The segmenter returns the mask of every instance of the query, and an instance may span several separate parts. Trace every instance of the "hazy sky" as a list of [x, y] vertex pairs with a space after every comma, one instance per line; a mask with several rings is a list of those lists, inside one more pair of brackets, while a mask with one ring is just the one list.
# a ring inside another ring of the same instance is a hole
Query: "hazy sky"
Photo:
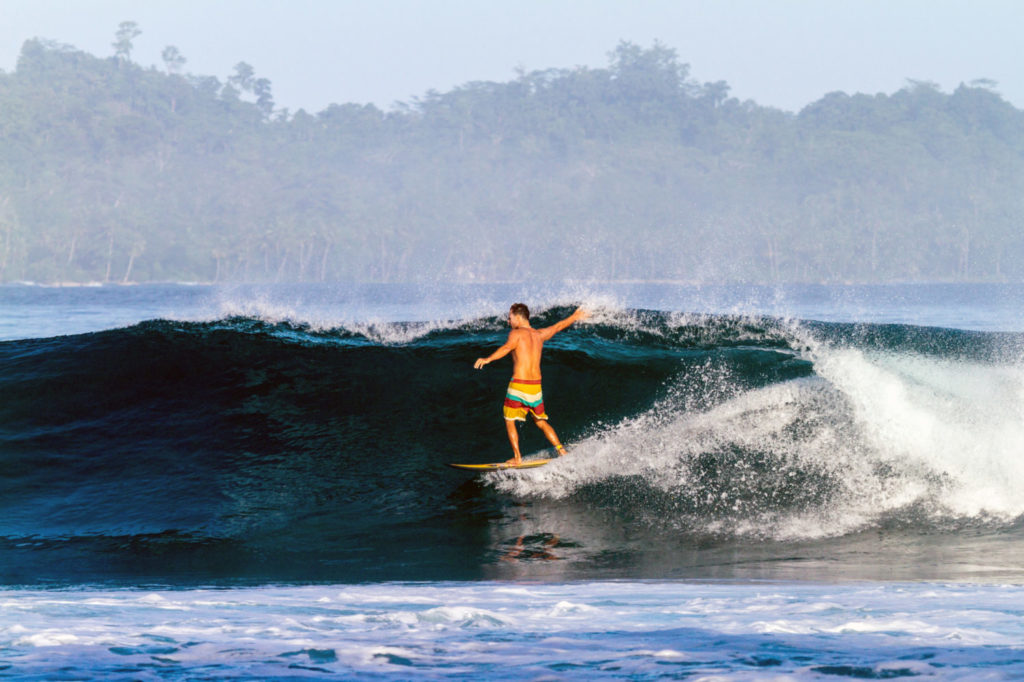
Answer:
[[675, 49], [699, 81], [727, 80], [734, 96], [794, 111], [832, 91], [892, 93], [910, 79], [935, 81], [945, 91], [980, 77], [998, 81], [997, 90], [1018, 107], [1024, 108], [1024, 48], [1024, 3], [1020, 0], [373, 0], [0, 0], [0, 70], [13, 71], [23, 40], [37, 36], [69, 44], [96, 55], [108, 56], [118, 23], [135, 20], [142, 30], [131, 57], [143, 66], [162, 65], [160, 53], [166, 45], [176, 45], [187, 59], [186, 72], [225, 78], [239, 60], [253, 64], [257, 76], [271, 79], [277, 105], [316, 112], [332, 102], [373, 102], [384, 108], [432, 89], [443, 91], [472, 80], [510, 80], [516, 69], [607, 65], [607, 54], [621, 39], [648, 46], [655, 40]]

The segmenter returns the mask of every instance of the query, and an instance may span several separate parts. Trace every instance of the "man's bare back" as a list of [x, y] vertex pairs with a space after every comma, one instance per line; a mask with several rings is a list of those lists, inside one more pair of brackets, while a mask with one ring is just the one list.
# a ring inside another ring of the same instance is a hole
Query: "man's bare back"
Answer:
[[524, 379], [541, 379], [540, 364], [544, 341], [541, 331], [530, 328], [520, 328], [511, 330], [509, 337], [509, 342], [515, 344], [512, 351], [513, 367], [512, 377]]
[[560, 454], [564, 454], [565, 450], [553, 429], [547, 422], [547, 416], [544, 411], [542, 394], [540, 390], [541, 374], [540, 365], [544, 342], [576, 321], [584, 319], [588, 314], [580, 307], [571, 316], [543, 329], [535, 329], [530, 326], [528, 309], [522, 304], [514, 304], [509, 312], [508, 319], [511, 329], [506, 343], [489, 356], [475, 360], [474, 368], [480, 369], [491, 362], [502, 358], [511, 353], [513, 358], [513, 369], [512, 380], [506, 398], [504, 411], [508, 435], [514, 454], [509, 463], [519, 464], [522, 460], [519, 448], [516, 421], [523, 421], [528, 413], [532, 416], [536, 424]]

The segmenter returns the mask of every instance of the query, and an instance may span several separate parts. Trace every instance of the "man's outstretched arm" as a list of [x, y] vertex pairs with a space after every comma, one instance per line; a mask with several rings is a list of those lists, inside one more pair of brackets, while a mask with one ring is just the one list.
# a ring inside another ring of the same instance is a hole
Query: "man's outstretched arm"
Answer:
[[507, 341], [493, 353], [489, 356], [485, 358], [478, 358], [474, 364], [474, 369], [480, 369], [491, 362], [503, 358], [516, 348], [517, 343], [514, 332], [510, 333]]
[[546, 341], [575, 322], [586, 318], [590, 314], [580, 306], [573, 314], [555, 324], [541, 330], [540, 331], [542, 339]]

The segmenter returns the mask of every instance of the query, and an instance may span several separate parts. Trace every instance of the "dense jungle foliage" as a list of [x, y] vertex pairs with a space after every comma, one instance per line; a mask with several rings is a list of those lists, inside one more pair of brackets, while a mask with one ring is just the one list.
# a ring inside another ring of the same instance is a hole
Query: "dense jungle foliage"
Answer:
[[276, 109], [270, 83], [241, 62], [227, 79], [185, 74], [183, 56], [173, 46], [164, 50], [164, 68], [143, 68], [129, 58], [137, 27], [126, 21], [108, 59], [38, 39], [25, 42], [15, 72], [0, 72], [0, 281], [322, 281], [645, 279], [700, 281], [795, 281], [1024, 280], [1024, 115], [981, 80], [946, 94], [930, 83], [912, 82], [893, 95], [830, 94], [794, 114], [731, 98], [726, 82], [697, 83], [672, 49], [621, 44], [611, 52], [608, 67], [521, 72], [507, 82], [471, 82], [445, 93], [432, 91], [386, 112], [372, 105], [334, 104], [315, 114]]

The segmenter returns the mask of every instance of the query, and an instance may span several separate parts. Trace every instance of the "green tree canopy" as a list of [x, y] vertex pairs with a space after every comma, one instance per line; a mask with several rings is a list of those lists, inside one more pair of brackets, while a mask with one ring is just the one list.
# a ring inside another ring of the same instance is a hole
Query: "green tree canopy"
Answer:
[[672, 49], [657, 43], [647, 48], [623, 41], [610, 52], [607, 67], [520, 71], [507, 82], [471, 82], [444, 92], [430, 91], [386, 112], [372, 105], [340, 102], [315, 113], [276, 111], [270, 82], [241, 61], [227, 79], [181, 73], [186, 60], [173, 45], [164, 49], [162, 72], [129, 61], [138, 25], [125, 21], [117, 32], [116, 59], [100, 59], [68, 46], [37, 40], [25, 42], [14, 73], [0, 73], [0, 280], [75, 281], [182, 280], [501, 280], [535, 278], [664, 279], [695, 281], [795, 281], [1018, 280], [1024, 278], [1024, 113], [1004, 100], [989, 81], [973, 81], [947, 94], [928, 82], [912, 81], [895, 93], [874, 95], [831, 93], [794, 114], [734, 99], [725, 81], [698, 82]]

